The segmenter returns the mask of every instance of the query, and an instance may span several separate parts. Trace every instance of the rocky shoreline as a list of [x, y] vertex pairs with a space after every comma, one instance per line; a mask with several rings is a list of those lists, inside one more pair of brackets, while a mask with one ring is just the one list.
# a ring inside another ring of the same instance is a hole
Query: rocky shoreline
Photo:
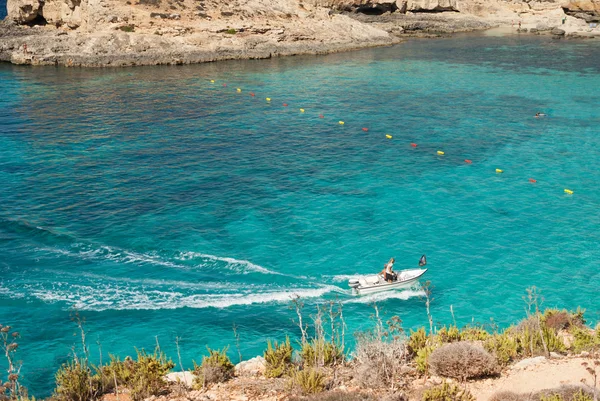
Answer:
[[593, 21], [600, 20], [600, 7], [595, 0], [588, 0], [589, 5], [566, 6], [553, 0], [528, 2], [496, 0], [483, 3], [474, 0], [458, 3], [454, 0], [416, 1], [400, 0], [390, 3], [383, 0], [332, 0], [326, 3], [321, 0], [304, 1], [296, 0], [233, 0], [225, 4], [211, 0], [48, 0], [8, 0], [8, 18], [0, 23], [0, 60], [15, 64], [93, 67], [113, 67], [147, 65], [189, 64], [231, 59], [258, 59], [292, 55], [329, 53], [396, 44], [409, 37], [437, 37], [454, 33], [502, 27], [515, 31], [553, 34], [557, 37], [600, 37], [600, 29]]

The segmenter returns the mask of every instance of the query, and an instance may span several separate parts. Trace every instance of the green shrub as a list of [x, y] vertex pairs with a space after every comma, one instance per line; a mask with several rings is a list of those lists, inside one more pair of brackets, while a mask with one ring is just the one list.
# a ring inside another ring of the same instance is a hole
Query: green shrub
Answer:
[[127, 357], [122, 361], [117, 357], [110, 355], [110, 363], [99, 368], [97, 375], [101, 378], [103, 385], [103, 391], [105, 392], [114, 391], [115, 381], [116, 381], [118, 385], [128, 387], [133, 380], [135, 369], [135, 362], [129, 357]]
[[303, 344], [300, 352], [300, 356], [303, 366], [330, 366], [335, 364], [335, 363], [343, 361], [344, 358], [342, 350], [334, 343], [320, 339], [313, 339], [312, 341], [308, 341]]
[[508, 391], [499, 391], [501, 392], [497, 392], [490, 397], [488, 401], [523, 401], [524, 397], [520, 394], [514, 392]]
[[129, 385], [131, 398], [135, 401], [139, 401], [157, 394], [167, 385], [164, 377], [175, 365], [171, 360], [167, 360], [165, 354], [157, 349], [153, 354], [148, 354], [143, 350], [137, 352], [137, 360], [134, 365], [133, 376]]
[[466, 390], [461, 389], [460, 387], [454, 384], [443, 383], [442, 385], [436, 386], [430, 389], [426, 390], [423, 394], [422, 401], [475, 401], [475, 398]]
[[436, 335], [441, 343], [449, 343], [459, 341], [461, 340], [461, 331], [455, 326], [451, 326], [447, 329], [444, 325], [440, 330], [439, 329]]
[[227, 30], [226, 33], [228, 34], [235, 35], [237, 33], [236, 29], [231, 28]]
[[124, 26], [120, 26], [118, 29], [124, 32], [126, 32], [130, 33], [135, 31], [135, 26], [133, 25], [122, 25]]
[[458, 379], [464, 382], [467, 379], [476, 378], [498, 374], [499, 366], [495, 358], [486, 351], [482, 347], [469, 342], [455, 342], [453, 343], [445, 344], [433, 351], [428, 360], [429, 364], [436, 375]]
[[571, 334], [573, 335], [574, 339], [572, 346], [574, 352], [578, 353], [584, 351], [589, 351], [594, 349], [600, 346], [600, 338], [598, 335], [594, 336], [590, 330], [586, 327], [581, 328], [579, 327], [573, 327], [571, 330]]
[[482, 328], [476, 327], [466, 327], [461, 331], [460, 336], [460, 341], [486, 341], [490, 336], [490, 334]]
[[497, 361], [500, 366], [505, 366], [517, 358], [518, 354], [519, 346], [515, 339], [505, 331], [504, 333], [491, 336], [485, 341], [484, 346], [486, 350], [494, 355]]
[[194, 372], [195, 377], [194, 382], [194, 386], [197, 390], [211, 384], [224, 382], [233, 377], [234, 371], [234, 366], [227, 355], [228, 346], [221, 350], [211, 350], [208, 346], [209, 356], [203, 356], [201, 365], [199, 366], [194, 362]]
[[276, 341], [273, 346], [269, 340], [267, 344], [267, 349], [264, 353], [265, 363], [265, 377], [274, 378], [280, 377], [288, 371], [291, 365], [293, 349], [290, 343], [289, 337], [286, 337], [286, 341], [278, 344]]
[[364, 393], [358, 393], [342, 391], [329, 391], [307, 396], [293, 396], [289, 398], [289, 401], [382, 401], [379, 397]]
[[432, 346], [425, 346], [417, 351], [415, 358], [416, 367], [418, 372], [425, 374], [429, 371], [429, 357], [436, 347]]
[[499, 392], [493, 395], [488, 401], [520, 401], [524, 400], [537, 401], [593, 401], [593, 396], [590, 392], [586, 392], [583, 387], [575, 385], [564, 385], [560, 387], [552, 389], [543, 390], [533, 394], [520, 394], [512, 392]]
[[[544, 355], [544, 342], [549, 352], [564, 352], [566, 348], [561, 339], [559, 338], [556, 330], [548, 327], [544, 324], [541, 325], [541, 330], [538, 321], [538, 316], [534, 315], [520, 322], [519, 325], [509, 331], [509, 334], [512, 335], [519, 341], [521, 354], [524, 356]], [[540, 331], [543, 333], [541, 337]]]
[[426, 333], [425, 328], [422, 327], [415, 331], [411, 330], [407, 346], [409, 351], [414, 355], [417, 355], [418, 351], [426, 347], [428, 337]]
[[290, 380], [289, 384], [292, 389], [297, 389], [303, 394], [313, 394], [322, 392], [325, 387], [325, 375], [317, 369], [310, 367], [300, 370], [294, 370], [290, 371]]
[[128, 356], [122, 362], [118, 357], [110, 356], [110, 362], [98, 369], [96, 376], [103, 383], [102, 387], [105, 392], [114, 390], [115, 380], [118, 386], [129, 389], [132, 400], [137, 401], [159, 394], [167, 385], [164, 376], [175, 366], [173, 362], [167, 359], [165, 355], [157, 348], [153, 354], [149, 354], [143, 350], [136, 350], [137, 354], [137, 360], [133, 360]]
[[90, 368], [86, 363], [81, 363], [77, 361], [68, 361], [60, 367], [55, 376], [56, 382], [56, 387], [54, 391], [54, 395], [57, 400], [64, 401], [87, 401], [96, 399], [99, 393], [100, 385], [96, 377], [94, 377]]
[[564, 385], [558, 388], [542, 390], [532, 395], [530, 399], [537, 401], [593, 401], [594, 398], [592, 393], [577, 385]]

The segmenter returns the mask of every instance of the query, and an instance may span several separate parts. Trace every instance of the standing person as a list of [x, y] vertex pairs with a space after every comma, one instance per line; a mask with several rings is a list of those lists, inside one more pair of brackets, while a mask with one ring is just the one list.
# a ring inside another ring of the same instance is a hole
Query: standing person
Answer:
[[518, 25], [519, 29], [518, 27], [519, 31], [521, 28], [521, 21], [519, 21]]
[[391, 258], [387, 264], [385, 264], [385, 270], [384, 268], [385, 276], [385, 280], [389, 283], [393, 282], [394, 278], [393, 266], [395, 262], [395, 258]]

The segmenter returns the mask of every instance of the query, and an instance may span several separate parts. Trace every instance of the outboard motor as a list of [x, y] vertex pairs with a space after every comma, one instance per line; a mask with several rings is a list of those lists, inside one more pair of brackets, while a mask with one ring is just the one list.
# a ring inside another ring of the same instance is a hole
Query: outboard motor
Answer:
[[353, 279], [349, 279], [348, 284], [351, 288], [355, 289], [360, 285], [359, 280], [358, 278], [351, 278]]

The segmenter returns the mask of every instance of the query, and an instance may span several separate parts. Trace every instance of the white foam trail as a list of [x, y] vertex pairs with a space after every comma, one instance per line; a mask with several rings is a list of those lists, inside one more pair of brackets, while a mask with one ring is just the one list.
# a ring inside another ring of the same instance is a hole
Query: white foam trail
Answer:
[[246, 274], [254, 272], [258, 273], [280, 275], [284, 275], [284, 274], [270, 270], [246, 260], [240, 260], [228, 257], [221, 257], [208, 254], [193, 252], [181, 252], [179, 256], [175, 259], [184, 260], [192, 260], [198, 258], [214, 262], [222, 262], [226, 264], [226, 267], [243, 274]]
[[357, 274], [340, 275], [328, 276], [323, 276], [323, 277], [331, 279], [334, 282], [342, 282], [347, 281], [351, 279], [357, 278], [362, 276], [362, 275], [357, 273]]
[[425, 292], [421, 289], [422, 290], [416, 290], [410, 289], [399, 292], [397, 291], [391, 291], [381, 292], [364, 296], [356, 297], [345, 301], [342, 303], [358, 303], [367, 304], [375, 302], [381, 302], [390, 299], [394, 299], [407, 300], [414, 297], [421, 297], [425, 296]]
[[105, 259], [121, 263], [136, 263], [140, 262], [169, 267], [182, 268], [186, 269], [186, 266], [179, 265], [174, 263], [162, 260], [154, 255], [144, 254], [140, 254], [130, 251], [120, 250], [107, 246], [102, 246], [94, 249], [89, 246], [80, 244], [74, 244], [70, 247], [75, 251], [58, 248], [45, 247], [41, 248], [36, 248], [36, 250], [44, 251], [58, 254], [66, 256], [91, 260]]
[[[148, 310], [190, 308], [225, 308], [233, 306], [269, 303], [282, 303], [289, 302], [293, 297], [310, 298], [320, 297], [327, 293], [340, 289], [334, 286], [325, 286], [317, 288], [302, 288], [277, 291], [253, 293], [205, 294], [185, 294], [181, 292], [135, 289], [106, 286], [102, 287], [94, 287], [82, 285], [72, 285], [64, 283], [57, 283], [51, 288], [46, 288], [34, 286], [25, 286], [27, 295], [48, 303], [63, 302], [80, 310], [104, 311], [109, 310]], [[21, 297], [24, 295], [12, 291], [10, 297]]]

